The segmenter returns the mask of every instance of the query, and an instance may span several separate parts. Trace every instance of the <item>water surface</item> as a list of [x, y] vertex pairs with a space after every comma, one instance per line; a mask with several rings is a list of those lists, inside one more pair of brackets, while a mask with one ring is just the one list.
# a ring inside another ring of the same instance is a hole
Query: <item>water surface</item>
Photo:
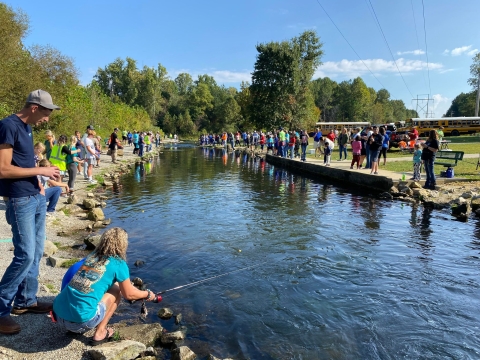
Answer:
[[[225, 276], [186, 290], [166, 294], [161, 305], [182, 313], [187, 332], [185, 344], [202, 357], [212, 352], [215, 356], [246, 359], [480, 359], [478, 335], [480, 226], [476, 219], [465, 223], [453, 221], [448, 214], [414, 205], [378, 200], [366, 192], [346, 190], [327, 183], [300, 176], [246, 156], [236, 157], [218, 150], [178, 147], [167, 149], [151, 163], [143, 165], [123, 179], [123, 186], [107, 207], [106, 216], [112, 218], [114, 226], [123, 226], [130, 235], [129, 262], [132, 276], [139, 276], [159, 291], [252, 265], [257, 267]], [[156, 306], [150, 305], [150, 320], [156, 321]], [[132, 265], [139, 258], [147, 263], [142, 269]], [[162, 324], [171, 329], [176, 328], [171, 320]]]

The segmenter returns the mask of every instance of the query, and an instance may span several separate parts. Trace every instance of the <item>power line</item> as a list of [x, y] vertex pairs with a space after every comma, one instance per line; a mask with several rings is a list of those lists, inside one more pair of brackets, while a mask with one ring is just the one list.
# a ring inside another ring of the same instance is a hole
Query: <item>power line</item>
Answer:
[[336, 28], [347, 43], [363, 64], [368, 70], [371, 74], [379, 83], [382, 87], [382, 88], [386, 88], [374, 74], [365, 63], [350, 43], [346, 38], [338, 27], [325, 9], [321, 4], [319, 0], [316, 1], [325, 13], [332, 23]]
[[[415, 13], [413, 4], [413, 0], [411, 0], [411, 5], [413, 18], [415, 31], [417, 43], [418, 48], [421, 49], [421, 47], [419, 41], [418, 33], [416, 23]], [[423, 62], [421, 63], [422, 69], [422, 73], [426, 88], [427, 87], [428, 87], [426, 80], [424, 71], [424, 67]], [[428, 65], [428, 60], [427, 63]]]
[[430, 83], [429, 66], [428, 52], [427, 39], [426, 30], [425, 13], [424, 0], [422, 0], [422, 4], [423, 12], [422, 11], [423, 16], [424, 26], [425, 44], [426, 52], [427, 66], [427, 70], [429, 85], [430, 95], [431, 93], [431, 87]]
[[407, 89], [412, 97], [413, 98], [414, 97], [407, 84], [397, 64], [394, 56], [391, 50], [387, 40], [384, 33], [377, 16], [372, 4], [370, 0], [369, 1], [370, 5], [373, 11], [374, 15], [379, 27], [385, 42], [389, 51], [391, 55], [395, 65]]

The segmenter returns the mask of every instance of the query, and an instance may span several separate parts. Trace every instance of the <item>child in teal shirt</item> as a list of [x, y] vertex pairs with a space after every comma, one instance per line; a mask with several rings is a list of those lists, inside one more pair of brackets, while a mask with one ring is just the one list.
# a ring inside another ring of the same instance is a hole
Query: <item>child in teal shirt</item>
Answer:
[[420, 173], [422, 160], [421, 159], [422, 150], [420, 150], [420, 143], [419, 145], [418, 143], [414, 145], [413, 164], [413, 175], [414, 173], [412, 180], [419, 181], [421, 180], [421, 175]]

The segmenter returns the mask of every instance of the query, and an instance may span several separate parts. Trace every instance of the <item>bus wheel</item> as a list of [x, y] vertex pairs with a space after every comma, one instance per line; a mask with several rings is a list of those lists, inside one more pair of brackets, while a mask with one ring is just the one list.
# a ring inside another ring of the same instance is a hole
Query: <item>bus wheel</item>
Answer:
[[452, 130], [451, 135], [454, 136], [459, 136], [460, 135], [458, 130]]

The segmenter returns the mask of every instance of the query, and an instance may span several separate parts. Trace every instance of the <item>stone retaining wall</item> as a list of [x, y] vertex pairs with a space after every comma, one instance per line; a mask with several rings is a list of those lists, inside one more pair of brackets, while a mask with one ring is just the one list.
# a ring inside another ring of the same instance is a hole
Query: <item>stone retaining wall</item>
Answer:
[[365, 173], [351, 171], [305, 162], [289, 159], [267, 154], [266, 159], [270, 164], [277, 165], [292, 171], [304, 174], [320, 179], [326, 179], [331, 181], [340, 182], [346, 186], [351, 186], [353, 185], [373, 190], [384, 191], [388, 191], [393, 185], [393, 179], [379, 175], [370, 175], [369, 172]]

